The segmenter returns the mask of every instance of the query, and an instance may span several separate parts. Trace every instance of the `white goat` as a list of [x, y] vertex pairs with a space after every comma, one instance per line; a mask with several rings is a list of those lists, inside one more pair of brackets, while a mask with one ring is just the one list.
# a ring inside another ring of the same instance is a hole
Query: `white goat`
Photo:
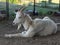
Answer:
[[24, 27], [25, 29], [26, 30], [20, 33], [14, 34], [5, 34], [5, 37], [16, 37], [14, 36], [19, 37], [32, 37], [36, 34], [40, 35], [41, 36], [46, 36], [57, 32], [57, 24], [52, 20], [48, 17], [44, 17], [43, 19], [39, 19], [37, 18], [33, 20], [32, 19], [28, 14], [25, 14], [21, 11], [23, 11], [24, 7], [20, 10], [19, 9], [17, 13], [16, 11], [16, 16], [13, 22], [15, 25], [18, 24], [18, 29], [21, 27], [21, 23]]

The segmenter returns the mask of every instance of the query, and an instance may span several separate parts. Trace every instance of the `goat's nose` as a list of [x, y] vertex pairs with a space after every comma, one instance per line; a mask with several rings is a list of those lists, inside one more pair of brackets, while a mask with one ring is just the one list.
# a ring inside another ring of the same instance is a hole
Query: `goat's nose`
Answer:
[[13, 25], [15, 25], [14, 21], [12, 24]]

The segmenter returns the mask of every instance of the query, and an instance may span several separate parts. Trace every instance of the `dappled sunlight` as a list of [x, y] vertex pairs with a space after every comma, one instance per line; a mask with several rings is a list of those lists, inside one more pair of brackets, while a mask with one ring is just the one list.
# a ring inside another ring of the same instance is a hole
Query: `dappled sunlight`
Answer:
[[59, 3], [59, 0], [52, 0], [52, 3]]

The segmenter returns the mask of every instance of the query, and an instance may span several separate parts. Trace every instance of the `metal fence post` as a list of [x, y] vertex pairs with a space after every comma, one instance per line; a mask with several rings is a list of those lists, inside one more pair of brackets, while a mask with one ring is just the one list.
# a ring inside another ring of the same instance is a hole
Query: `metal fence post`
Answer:
[[9, 0], [6, 0], [6, 9], [7, 21], [9, 18]]
[[59, 1], [59, 12], [60, 10], [60, 0]]
[[35, 16], [35, 0], [34, 1], [34, 6], [33, 13]]

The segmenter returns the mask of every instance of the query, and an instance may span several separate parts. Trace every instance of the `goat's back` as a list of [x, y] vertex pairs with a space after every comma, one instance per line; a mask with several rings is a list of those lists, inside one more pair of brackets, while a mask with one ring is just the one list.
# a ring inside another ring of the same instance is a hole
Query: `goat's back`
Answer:
[[[41, 31], [39, 32], [41, 36], [42, 35], [43, 36], [49, 35], [49, 34], [56, 33], [57, 32], [57, 24], [54, 21], [49, 18], [46, 18], [46, 17], [42, 19], [36, 19], [34, 21], [36, 25], [35, 25], [37, 27], [38, 30], [42, 29]], [[43, 29], [42, 29], [43, 28]]]

